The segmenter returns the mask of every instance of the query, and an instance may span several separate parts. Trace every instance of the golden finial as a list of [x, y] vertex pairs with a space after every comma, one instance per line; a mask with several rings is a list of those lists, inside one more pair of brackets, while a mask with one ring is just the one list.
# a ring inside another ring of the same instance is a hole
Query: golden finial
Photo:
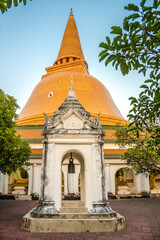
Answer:
[[70, 15], [73, 15], [73, 11], [71, 7]]

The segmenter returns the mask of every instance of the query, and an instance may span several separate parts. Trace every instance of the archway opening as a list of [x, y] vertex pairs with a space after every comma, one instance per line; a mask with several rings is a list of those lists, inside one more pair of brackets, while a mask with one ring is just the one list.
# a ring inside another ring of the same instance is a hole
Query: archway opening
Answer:
[[117, 195], [135, 195], [136, 193], [135, 181], [134, 172], [130, 169], [126, 167], [125, 168], [121, 168], [118, 170], [117, 171], [115, 175], [116, 194]]
[[73, 150], [67, 152], [63, 158], [62, 161], [62, 200], [79, 200], [84, 201], [84, 183], [85, 179], [84, 168], [84, 162], [83, 158], [80, 154]]

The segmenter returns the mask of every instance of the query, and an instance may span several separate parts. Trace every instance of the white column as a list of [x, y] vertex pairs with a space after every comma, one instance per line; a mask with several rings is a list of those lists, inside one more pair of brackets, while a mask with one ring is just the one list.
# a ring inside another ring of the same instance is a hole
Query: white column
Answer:
[[135, 186], [136, 192], [137, 194], [141, 193], [141, 176], [139, 175], [137, 176], [136, 174], [134, 177]]
[[110, 190], [113, 194], [114, 196], [116, 193], [116, 188], [115, 175], [117, 171], [117, 167], [115, 165], [111, 165], [111, 163], [109, 168], [110, 176]]
[[97, 144], [93, 144], [92, 147], [93, 154], [92, 165], [92, 171], [93, 169], [92, 176], [93, 185], [92, 192], [92, 201], [93, 201], [97, 202], [102, 200], [102, 194], [101, 177], [101, 173], [100, 156], [100, 152], [99, 145]]
[[32, 191], [32, 177], [33, 173], [32, 175], [33, 166], [32, 165], [29, 167], [28, 174], [29, 179], [28, 186], [28, 195], [31, 195]]
[[40, 195], [41, 183], [41, 175], [42, 165], [40, 163], [38, 166], [38, 192]]
[[4, 174], [0, 172], [0, 192], [3, 194], [8, 194], [8, 175], [6, 174]]
[[80, 180], [80, 185], [81, 185], [80, 189], [80, 193], [81, 201], [84, 201], [86, 205], [85, 198], [86, 200], [85, 189], [85, 176], [86, 178], [85, 173], [85, 167], [84, 162], [82, 163], [81, 161], [81, 165]]
[[0, 171], [0, 193], [4, 194], [3, 193], [3, 175]]
[[105, 178], [105, 168], [103, 154], [101, 151], [103, 151], [102, 146], [99, 144], [93, 144], [92, 147], [93, 154], [92, 157], [93, 157], [92, 162], [92, 168], [93, 172], [92, 172], [93, 190], [92, 188], [93, 196], [93, 201], [95, 201], [97, 202], [106, 200], [106, 193]]
[[[61, 191], [61, 162], [58, 161], [60, 165], [60, 167], [56, 169], [55, 158], [55, 144], [50, 142], [48, 141], [50, 140], [45, 139], [44, 141], [43, 154], [42, 174], [41, 175], [41, 187], [40, 202], [38, 206], [34, 209], [32, 213], [36, 215], [41, 214], [45, 215], [48, 214], [58, 214], [58, 213], [55, 207], [57, 199], [56, 198], [58, 195], [59, 204], [61, 207], [61, 196], [57, 191], [57, 187], [60, 193]], [[36, 165], [35, 168], [36, 170]]]
[[75, 165], [75, 173], [76, 171], [75, 177], [75, 181], [74, 179], [75, 185], [75, 193], [78, 194], [79, 190], [79, 186], [78, 185], [79, 181], [78, 181], [80, 170], [80, 165]]
[[39, 194], [39, 173], [38, 169], [39, 171], [38, 166], [37, 164], [33, 164], [33, 180], [32, 185], [33, 183], [32, 192], [33, 193]]
[[64, 195], [67, 195], [68, 193], [68, 186], [67, 188], [68, 184], [68, 180], [67, 177], [68, 173], [67, 170], [68, 166], [67, 165], [63, 165], [65, 166], [61, 166], [63, 167], [64, 179]]
[[53, 180], [52, 178], [53, 183], [51, 187], [52, 187], [53, 195], [53, 199], [55, 203], [55, 208], [59, 211], [60, 207], [61, 209], [62, 197], [62, 185], [61, 187], [62, 179], [62, 165], [61, 160], [62, 162], [61, 153], [61, 148], [59, 148], [56, 144], [52, 147], [54, 147], [53, 153], [51, 158], [53, 162], [52, 169]]
[[8, 175], [6, 173], [4, 176], [4, 193], [7, 194], [8, 194]]
[[59, 174], [55, 168], [55, 144], [53, 143], [48, 143], [47, 148], [49, 148], [45, 150], [47, 150], [47, 153], [46, 158], [44, 164], [42, 180], [43, 184], [43, 200], [46, 201], [54, 201], [54, 195], [56, 194], [54, 190], [54, 187], [56, 183], [54, 182], [55, 178], [55, 175]]
[[106, 180], [106, 192], [111, 192], [111, 188], [110, 179], [110, 164], [105, 164], [105, 168]]
[[144, 174], [140, 174], [141, 176], [141, 192], [148, 192], [149, 194], [150, 190], [149, 179], [149, 176], [146, 177]]

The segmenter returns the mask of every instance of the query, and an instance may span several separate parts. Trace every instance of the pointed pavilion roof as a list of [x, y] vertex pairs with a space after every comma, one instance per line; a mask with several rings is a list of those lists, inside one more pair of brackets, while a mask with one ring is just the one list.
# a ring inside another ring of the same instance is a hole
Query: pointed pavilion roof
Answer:
[[79, 109], [79, 110], [84, 112], [85, 110], [85, 115], [90, 116], [90, 113], [86, 111], [84, 107], [81, 104], [77, 98], [75, 94], [75, 92], [73, 86], [73, 76], [71, 76], [71, 83], [67, 98], [64, 101], [60, 106], [57, 111], [53, 113], [53, 117], [56, 117], [58, 115], [63, 115], [65, 111], [66, 112], [67, 112], [71, 109]]

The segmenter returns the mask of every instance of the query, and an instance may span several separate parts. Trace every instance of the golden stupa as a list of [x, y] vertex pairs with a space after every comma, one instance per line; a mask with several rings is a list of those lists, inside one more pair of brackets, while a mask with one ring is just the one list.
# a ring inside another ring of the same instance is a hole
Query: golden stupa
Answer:
[[88, 69], [88, 64], [84, 58], [78, 33], [76, 25], [72, 11], [71, 11], [66, 27], [59, 52], [58, 56], [52, 67], [46, 67], [46, 74], [42, 76], [42, 78], [33, 91], [29, 99], [24, 107], [21, 112], [17, 121], [17, 125], [42, 125], [44, 122], [44, 117], [43, 112], [47, 114], [48, 116], [52, 116], [53, 112], [57, 110], [67, 96], [70, 87], [71, 77], [73, 75], [73, 83], [76, 95], [81, 104], [85, 107], [86, 110], [90, 112], [92, 117], [95, 117], [100, 112], [100, 120], [103, 125], [114, 125], [118, 123], [124, 124], [128, 122], [122, 117], [120, 112], [116, 106], [109, 92], [103, 84], [98, 80], [89, 74]]

